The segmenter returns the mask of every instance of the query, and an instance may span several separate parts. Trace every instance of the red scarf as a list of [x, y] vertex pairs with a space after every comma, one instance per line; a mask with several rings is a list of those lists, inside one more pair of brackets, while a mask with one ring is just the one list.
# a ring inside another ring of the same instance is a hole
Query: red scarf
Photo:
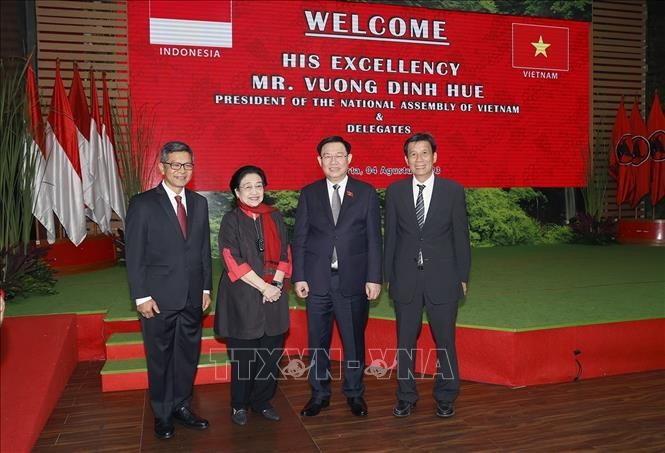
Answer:
[[269, 283], [273, 281], [273, 278], [279, 264], [281, 255], [281, 239], [274, 221], [271, 215], [272, 212], [277, 211], [277, 209], [264, 203], [261, 203], [255, 207], [248, 206], [239, 200], [237, 200], [238, 205], [241, 210], [246, 213], [256, 214], [260, 215], [264, 242], [264, 271], [263, 280]]

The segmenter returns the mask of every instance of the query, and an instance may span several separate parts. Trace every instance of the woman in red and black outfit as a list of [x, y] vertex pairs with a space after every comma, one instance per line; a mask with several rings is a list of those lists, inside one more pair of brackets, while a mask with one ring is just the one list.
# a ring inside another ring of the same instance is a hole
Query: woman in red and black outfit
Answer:
[[247, 421], [249, 408], [274, 422], [280, 419], [270, 402], [276, 390], [276, 379], [279, 375], [278, 362], [281, 356], [285, 333], [289, 327], [288, 295], [283, 280], [291, 274], [291, 262], [286, 230], [282, 217], [278, 210], [263, 203], [264, 191], [267, 181], [263, 170], [254, 166], [245, 166], [238, 169], [231, 178], [230, 187], [238, 206], [223, 217], [219, 234], [220, 255], [225, 265], [217, 296], [215, 327], [216, 334], [227, 338], [227, 345], [232, 362], [231, 401], [233, 422], [243, 426]]

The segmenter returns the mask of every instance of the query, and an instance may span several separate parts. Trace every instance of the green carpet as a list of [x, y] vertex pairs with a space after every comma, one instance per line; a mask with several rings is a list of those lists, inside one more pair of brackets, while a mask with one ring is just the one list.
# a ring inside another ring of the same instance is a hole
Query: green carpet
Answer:
[[[665, 317], [665, 248], [621, 245], [607, 246], [557, 245], [553, 246], [529, 246], [474, 249], [472, 255], [472, 270], [468, 296], [463, 300], [458, 317], [458, 325], [514, 331], [657, 318]], [[136, 319], [133, 303], [129, 298], [125, 267], [118, 267], [77, 275], [60, 277], [57, 285], [58, 295], [19, 298], [8, 303], [7, 316], [13, 316], [62, 313], [107, 313], [107, 319]], [[372, 303], [370, 313], [371, 317], [395, 319], [392, 305], [384, 290], [379, 301]], [[304, 302], [291, 295], [290, 306], [304, 308]], [[214, 266], [214, 282], [218, 281], [222, 266], [217, 261]]]
[[[122, 374], [130, 372], [145, 372], [147, 367], [145, 358], [134, 358], [130, 359], [107, 360], [100, 374]], [[198, 368], [218, 366], [216, 365], [230, 363], [227, 353], [202, 354], [200, 355]]]

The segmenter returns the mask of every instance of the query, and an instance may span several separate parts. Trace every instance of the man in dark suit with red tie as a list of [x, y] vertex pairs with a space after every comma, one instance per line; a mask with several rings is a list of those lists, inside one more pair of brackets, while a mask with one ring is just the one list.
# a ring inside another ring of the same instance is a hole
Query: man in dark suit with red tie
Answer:
[[331, 394], [329, 354], [333, 319], [337, 322], [344, 349], [344, 374], [342, 389], [352, 413], [357, 416], [367, 416], [363, 379], [365, 360], [364, 332], [369, 312], [368, 300], [377, 299], [381, 288], [381, 235], [379, 206], [376, 191], [368, 184], [347, 176], [348, 167], [352, 159], [351, 145], [340, 136], [332, 136], [322, 140], [317, 147], [319, 164], [326, 178], [306, 186], [300, 193], [292, 244], [293, 254], [293, 279], [297, 296], [307, 299], [308, 341], [311, 360], [309, 379], [312, 390], [312, 397], [301, 412], [302, 416], [314, 416], [329, 405]]
[[184, 186], [191, 180], [194, 165], [192, 151], [187, 144], [180, 142], [168, 142], [161, 149], [159, 167], [164, 179], [158, 186], [132, 198], [128, 208], [126, 230], [126, 260], [131, 297], [135, 300], [140, 315], [147, 361], [150, 400], [155, 418], [155, 433], [158, 438], [167, 439], [174, 435], [174, 420], [190, 428], [207, 429], [208, 421], [195, 415], [191, 408], [193, 385], [200, 352], [202, 314], [210, 304], [210, 291], [212, 286], [210, 236], [207, 200]]
[[454, 416], [454, 402], [458, 395], [460, 386], [455, 341], [455, 326], [459, 301], [466, 293], [470, 269], [470, 245], [464, 189], [459, 183], [434, 176], [434, 164], [437, 159], [437, 146], [431, 134], [419, 133], [407, 139], [404, 145], [405, 160], [414, 177], [395, 182], [387, 188], [386, 199], [384, 265], [385, 278], [389, 283], [389, 293], [394, 302], [396, 315], [398, 350], [397, 358], [398, 376], [397, 403], [392, 411], [396, 417], [409, 416], [419, 398], [413, 373], [416, 342], [422, 326], [423, 308], [427, 309], [428, 319], [437, 348], [437, 366], [433, 394], [437, 404], [436, 415], [446, 417]]

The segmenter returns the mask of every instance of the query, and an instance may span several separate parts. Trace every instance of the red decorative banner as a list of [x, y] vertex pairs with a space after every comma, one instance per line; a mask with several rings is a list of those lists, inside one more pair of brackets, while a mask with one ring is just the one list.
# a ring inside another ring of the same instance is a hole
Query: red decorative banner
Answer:
[[432, 133], [440, 145], [436, 171], [469, 187], [578, 186], [585, 184], [583, 157], [589, 137], [589, 23], [583, 22], [344, 2], [278, 1], [150, 1], [128, 2], [129, 28], [130, 91], [134, 105], [155, 113], [155, 152], [167, 140], [182, 140], [194, 148], [196, 168], [193, 184], [195, 190], [228, 190], [228, 178], [240, 165], [255, 164], [265, 169], [272, 189], [298, 189], [322, 175], [316, 160], [316, 143], [328, 135], [342, 135], [354, 146], [350, 173], [381, 188], [408, 174], [401, 145], [409, 135], [423, 130]]

